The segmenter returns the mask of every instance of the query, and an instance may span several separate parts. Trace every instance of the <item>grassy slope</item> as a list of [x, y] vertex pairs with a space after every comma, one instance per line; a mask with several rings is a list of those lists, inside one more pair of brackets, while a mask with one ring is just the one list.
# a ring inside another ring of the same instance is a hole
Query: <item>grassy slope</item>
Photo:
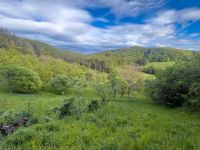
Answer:
[[[153, 149], [151, 150], [160, 149], [196, 149], [200, 148], [200, 120], [198, 115], [191, 114], [182, 109], [170, 109], [163, 107], [157, 106], [150, 101], [141, 93], [135, 93], [131, 99], [125, 98], [120, 100], [112, 101], [106, 106], [101, 108], [95, 113], [85, 113], [79, 116], [68, 117], [62, 120], [55, 120], [48, 123], [39, 124], [26, 129], [21, 129], [4, 139], [0, 145], [6, 144], [8, 149], [37, 149], [35, 150], [44, 149], [113, 149]], [[60, 104], [66, 96], [74, 95], [73, 91], [69, 95], [63, 96], [59, 96], [47, 93], [43, 93], [36, 95], [29, 96], [29, 95], [10, 95], [6, 93], [0, 93], [0, 110], [10, 109], [10, 108], [18, 110], [26, 109], [26, 103], [31, 100], [33, 104], [32, 107], [36, 116], [44, 117], [48, 110]], [[82, 96], [90, 98], [94, 94], [91, 89], [82, 92]]]
[[[177, 63], [174, 61], [171, 61], [167, 62], [151, 62], [146, 65], [142, 67], [144, 71], [146, 68], [148, 71], [148, 68], [154, 68], [155, 69], [157, 73], [164, 70], [169, 67], [174, 65]], [[145, 73], [144, 73], [144, 74], [148, 75]]]
[[162, 70], [166, 68], [174, 65], [176, 63], [172, 61], [168, 62], [151, 62], [144, 66], [147, 67], [153, 66], [155, 69]]

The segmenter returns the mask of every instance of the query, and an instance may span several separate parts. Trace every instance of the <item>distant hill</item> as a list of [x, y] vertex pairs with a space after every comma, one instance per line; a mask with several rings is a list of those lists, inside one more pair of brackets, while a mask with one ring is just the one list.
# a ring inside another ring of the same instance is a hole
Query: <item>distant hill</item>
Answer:
[[147, 48], [135, 46], [130, 48], [112, 50], [90, 55], [89, 54], [87, 58], [84, 62], [80, 62], [83, 64], [94, 69], [102, 71], [108, 71], [110, 67], [115, 66], [119, 66], [129, 64], [134, 64], [136, 63], [140, 65], [144, 65], [150, 62], [165, 62], [172, 61], [189, 60], [193, 57], [196, 52], [188, 50], [183, 50], [172, 48]]
[[55, 58], [59, 58], [72, 63], [76, 62], [80, 59], [81, 59], [83, 55], [66, 50], [63, 50], [63, 51], [59, 49], [44, 43], [39, 41], [33, 40], [17, 37], [13, 34], [6, 30], [1, 28], [0, 31], [0, 48], [14, 48], [23, 53], [24, 54], [28, 54], [32, 55], [37, 56], [47, 55]]
[[101, 52], [101, 53], [85, 55], [77, 53], [72, 52], [67, 50], [63, 50], [63, 51], [59, 49], [44, 43], [34, 40], [22, 38], [17, 37], [5, 29], [0, 29], [0, 48], [14, 48], [24, 54], [28, 54], [36, 56], [41, 56], [45, 55], [50, 56], [54, 58], [58, 58], [70, 63], [74, 63], [82, 65], [102, 72], [109, 72], [110, 68], [114, 66], [119, 66], [129, 64], [134, 64], [136, 63], [140, 65], [144, 65], [150, 62], [164, 62], [173, 61], [186, 60], [190, 60], [196, 52], [187, 50], [183, 50], [172, 48], [161, 47], [157, 48], [148, 48], [140, 47], [136, 46], [128, 48], [112, 50]]

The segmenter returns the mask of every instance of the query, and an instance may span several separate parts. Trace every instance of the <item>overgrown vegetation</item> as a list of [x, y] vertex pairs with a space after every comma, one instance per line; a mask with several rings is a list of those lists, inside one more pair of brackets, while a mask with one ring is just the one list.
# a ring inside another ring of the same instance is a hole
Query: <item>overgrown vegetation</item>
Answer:
[[6, 82], [8, 86], [10, 93], [14, 92], [21, 93], [31, 93], [35, 92], [41, 88], [42, 84], [42, 83], [38, 74], [29, 69], [23, 67], [19, 67], [11, 66], [2, 69], [2, 72], [4, 79]]
[[151, 95], [157, 102], [165, 105], [173, 107], [185, 105], [186, 106], [191, 106], [196, 108], [199, 109], [200, 91], [200, 62], [198, 57], [197, 59], [192, 62], [186, 62], [178, 63], [173, 66], [168, 68], [159, 74], [157, 75], [157, 79], [154, 80], [156, 81], [152, 81], [149, 83], [149, 87]]
[[[199, 117], [200, 99], [200, 58], [198, 52], [187, 51], [170, 48], [149, 48], [135, 47], [124, 49], [103, 52], [98, 54], [84, 55], [68, 52], [64, 52], [43, 43], [26, 39], [19, 38], [4, 29], [0, 29], [0, 118], [1, 126], [12, 125], [18, 120], [23, 117], [28, 118], [28, 127], [16, 128], [6, 136], [0, 134], [0, 149], [68, 149], [160, 149], [199, 149], [200, 132], [199, 127], [200, 121]], [[192, 112], [187, 109], [184, 108], [192, 108]], [[156, 105], [155, 102], [162, 105], [162, 106]], [[173, 109], [165, 107], [164, 106], [173, 107]]]

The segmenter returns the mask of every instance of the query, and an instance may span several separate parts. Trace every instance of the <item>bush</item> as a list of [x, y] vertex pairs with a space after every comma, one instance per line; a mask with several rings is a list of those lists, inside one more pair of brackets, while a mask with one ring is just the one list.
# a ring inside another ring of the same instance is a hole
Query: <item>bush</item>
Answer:
[[66, 90], [74, 86], [79, 83], [77, 79], [66, 77], [68, 76], [63, 75], [59, 74], [61, 75], [56, 75], [52, 80], [50, 86], [51, 84], [51, 87], [53, 90], [58, 92], [63, 95], [65, 91]]
[[3, 120], [6, 124], [10, 124], [15, 122], [19, 120], [24, 117], [29, 118], [31, 118], [32, 115], [29, 113], [24, 111], [17, 113], [12, 110], [7, 110], [9, 111], [5, 111], [0, 117], [0, 118], [4, 119]]
[[88, 111], [94, 112], [95, 111], [99, 108], [99, 104], [98, 100], [92, 100], [88, 106]]
[[151, 74], [153, 75], [157, 73], [156, 69], [152, 66], [150, 66], [143, 69], [143, 71], [144, 73]]
[[112, 88], [111, 90], [110, 85], [106, 84], [97, 84], [95, 88], [98, 95], [101, 99], [101, 103], [103, 104], [107, 104], [109, 101], [110, 97], [113, 93], [112, 92]]
[[144, 58], [137, 61], [138, 64], [143, 66], [149, 63], [149, 60]]
[[64, 103], [60, 106], [56, 108], [53, 109], [54, 112], [57, 112], [59, 118], [61, 119], [66, 116], [77, 115], [78, 115], [86, 111], [87, 111], [88, 106], [87, 102], [88, 101], [80, 97], [71, 97], [67, 99], [66, 99]]
[[58, 113], [60, 119], [66, 116], [68, 116], [72, 115], [73, 109], [72, 102], [65, 102], [61, 107], [56, 109], [56, 110]]
[[160, 102], [168, 106], [172, 107], [181, 106], [184, 102], [184, 96], [182, 95], [186, 95], [189, 91], [188, 86], [186, 82], [184, 82], [184, 76], [186, 76], [188, 75], [183, 73], [184, 69], [183, 67], [179, 68], [173, 67], [170, 68], [169, 68], [165, 71], [161, 73], [158, 77], [156, 82], [157, 82], [156, 86], [154, 90], [156, 90], [157, 96], [155, 97], [154, 98], [158, 100]]
[[155, 100], [160, 103], [171, 107], [174, 107], [183, 105], [195, 107], [196, 105], [199, 109], [200, 103], [200, 62], [196, 61], [198, 62], [180, 63], [168, 68], [164, 71], [157, 75], [157, 79], [149, 84], [148, 83], [148, 88], [151, 93], [151, 95], [154, 99]]
[[33, 93], [40, 89], [42, 85], [41, 81], [37, 73], [36, 73], [29, 69], [22, 67], [8, 67], [3, 70], [3, 75], [6, 81], [7, 81], [8, 87], [10, 91], [11, 94], [11, 92], [24, 93]]

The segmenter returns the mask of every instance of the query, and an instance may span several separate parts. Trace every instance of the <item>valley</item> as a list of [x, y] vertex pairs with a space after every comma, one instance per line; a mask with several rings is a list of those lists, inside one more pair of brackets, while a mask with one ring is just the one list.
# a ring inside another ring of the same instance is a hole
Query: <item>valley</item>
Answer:
[[5, 136], [0, 133], [0, 149], [30, 150], [51, 149], [103, 149], [101, 150], [134, 149], [162, 150], [171, 149], [200, 149], [200, 129], [199, 106], [200, 91], [199, 80], [200, 71], [199, 64], [200, 53], [196, 51], [183, 50], [171, 48], [153, 48], [133, 47], [102, 52], [94, 54], [81, 54], [68, 51], [63, 51], [41, 42], [28, 39], [23, 39], [1, 30], [0, 39], [0, 121], [5, 125], [9, 125], [14, 123], [24, 117], [28, 118], [28, 123], [26, 127], [19, 127], [12, 133]]

